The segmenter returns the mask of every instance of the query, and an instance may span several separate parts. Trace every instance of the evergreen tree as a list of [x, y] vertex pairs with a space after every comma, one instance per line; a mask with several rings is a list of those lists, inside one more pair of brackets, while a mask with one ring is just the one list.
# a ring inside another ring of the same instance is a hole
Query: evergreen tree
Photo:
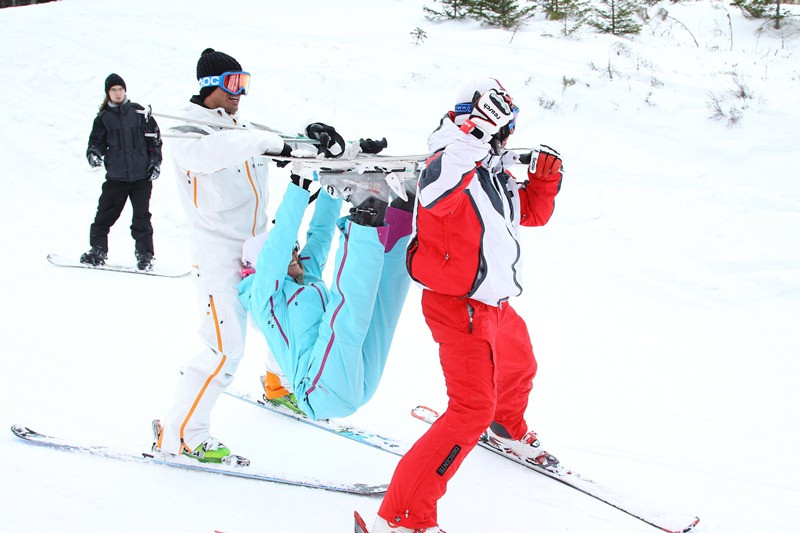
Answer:
[[618, 35], [637, 33], [641, 32], [641, 25], [634, 20], [636, 7], [637, 9], [636, 0], [598, 0], [597, 4], [592, 8], [591, 24], [603, 32]]
[[571, 0], [536, 0], [536, 3], [545, 15], [548, 20], [561, 20], [564, 18], [565, 10], [565, 4]]
[[436, 21], [447, 20], [458, 20], [463, 19], [470, 15], [470, 10], [473, 0], [432, 0], [437, 4], [441, 4], [441, 9], [438, 10], [424, 6], [423, 9], [428, 19]]
[[476, 19], [490, 26], [509, 29], [520, 25], [526, 20], [532, 17], [535, 11], [535, 6], [531, 6], [519, 7], [517, 0], [472, 0], [471, 15]]
[[561, 20], [563, 23], [562, 33], [565, 35], [570, 35], [589, 20], [592, 9], [590, 0], [557, 0], [558, 4], [552, 15], [548, 14], [548, 18], [552, 20]]
[[775, 28], [780, 28], [782, 20], [785, 16], [781, 10], [781, 0], [734, 0], [731, 5], [737, 6], [749, 15], [755, 18], [760, 18], [772, 20]]
[[427, 17], [431, 20], [457, 20], [467, 18], [471, 18], [489, 26], [507, 28], [513, 28], [518, 26], [533, 15], [536, 6], [520, 7], [518, 0], [433, 0], [435, 4], [440, 4], [441, 8], [423, 7]]

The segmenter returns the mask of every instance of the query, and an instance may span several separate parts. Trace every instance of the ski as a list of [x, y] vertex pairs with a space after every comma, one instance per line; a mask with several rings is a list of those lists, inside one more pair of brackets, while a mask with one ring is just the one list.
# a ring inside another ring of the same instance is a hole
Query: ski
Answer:
[[154, 464], [196, 471], [230, 476], [286, 485], [359, 495], [379, 495], [385, 493], [388, 485], [347, 484], [323, 482], [311, 479], [305, 480], [285, 478], [251, 468], [205, 463], [200, 463], [193, 459], [181, 456], [167, 459], [152, 453], [135, 453], [113, 449], [103, 446], [82, 444], [42, 434], [20, 425], [13, 425], [10, 430], [17, 437], [30, 444], [66, 451], [83, 453], [99, 457], [124, 461]]
[[82, 263], [77, 259], [73, 259], [52, 253], [47, 255], [47, 260], [52, 264], [61, 267], [77, 268], [137, 274], [162, 277], [178, 278], [186, 276], [190, 274], [190, 270], [182, 270], [162, 268], [157, 266], [152, 270], [140, 270], [133, 266], [106, 264], [96, 266]]
[[354, 441], [398, 456], [403, 456], [408, 449], [407, 445], [399, 441], [363, 430], [355, 427], [342, 424], [332, 419], [313, 420], [304, 415], [298, 414], [284, 406], [276, 405], [266, 401], [262, 398], [256, 398], [248, 394], [227, 390], [224, 392], [230, 396], [244, 401], [272, 412], [295, 420], [333, 434], [341, 436]]
[[354, 533], [370, 533], [363, 519], [357, 511], [354, 511], [354, 518], [355, 524]]
[[342, 157], [338, 158], [263, 156], [267, 158], [292, 164], [294, 172], [316, 181], [333, 196], [342, 196], [346, 199], [355, 191], [361, 189], [387, 201], [391, 198], [391, 193], [407, 202], [407, 185], [412, 183], [415, 189], [417, 179], [428, 155], [416, 155], [394, 156], [358, 153], [358, 145], [351, 145], [353, 150], [348, 149]]
[[[243, 130], [255, 129], [274, 133], [282, 137], [285, 142], [296, 143], [319, 144], [318, 140], [300, 136], [295, 136], [287, 135], [277, 130], [261, 124], [250, 122], [253, 128], [248, 128], [244, 126], [228, 123], [220, 123], [182, 116], [163, 113], [153, 112], [150, 104], [144, 109], [135, 111], [145, 116], [145, 120], [149, 120], [151, 116], [159, 118], [171, 119], [189, 124], [196, 124], [220, 128], [220, 129]], [[204, 136], [207, 132], [198, 131], [197, 133], [189, 133], [174, 135], [164, 135], [167, 136], [182, 137], [191, 138]], [[179, 131], [177, 128], [170, 128]]]
[[[605, 487], [557, 464], [555, 468], [527, 462], [514, 455], [509, 455], [489, 444], [488, 436], [485, 432], [479, 439], [478, 445], [503, 457], [513, 461], [534, 471], [545, 475], [619, 510], [624, 513], [667, 533], [685, 533], [694, 528], [700, 522], [697, 516], [658, 512], [639, 502], [635, 502], [632, 498], [620, 495]], [[424, 406], [419, 406], [411, 411], [412, 416], [429, 424], [433, 424], [440, 415], [434, 410]]]
[[263, 157], [279, 161], [284, 161], [302, 164], [306, 164], [328, 170], [353, 170], [359, 167], [391, 170], [401, 168], [415, 168], [426, 161], [432, 154], [391, 155], [387, 154], [367, 154], [362, 152], [350, 153], [353, 149], [349, 149], [342, 157], [302, 157], [271, 155], [264, 155]]

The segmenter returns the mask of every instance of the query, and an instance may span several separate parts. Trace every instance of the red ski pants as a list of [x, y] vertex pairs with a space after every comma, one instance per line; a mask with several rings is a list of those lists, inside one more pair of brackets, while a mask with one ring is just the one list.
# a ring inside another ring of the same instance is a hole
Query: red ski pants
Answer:
[[446, 485], [468, 453], [475, 447], [480, 436], [493, 421], [501, 423], [513, 438], [521, 438], [528, 431], [524, 416], [537, 367], [526, 324], [508, 303], [496, 308], [471, 299], [458, 299], [425, 290], [422, 296], [422, 310], [434, 339], [440, 346], [440, 361], [444, 373], [449, 401], [447, 410], [417, 442], [398, 464], [378, 514], [395, 525], [416, 529], [437, 526], [437, 503], [446, 491]]

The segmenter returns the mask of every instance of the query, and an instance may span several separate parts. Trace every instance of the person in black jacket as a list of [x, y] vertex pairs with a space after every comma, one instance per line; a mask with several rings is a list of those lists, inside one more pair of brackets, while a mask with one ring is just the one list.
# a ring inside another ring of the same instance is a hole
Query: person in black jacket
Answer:
[[135, 242], [135, 253], [138, 270], [151, 270], [154, 258], [153, 231], [149, 206], [152, 188], [152, 181], [159, 177], [162, 158], [160, 134], [155, 120], [143, 113], [144, 108], [126, 98], [126, 84], [119, 75], [112, 73], [105, 80], [105, 98], [96, 117], [90, 134], [86, 156], [90, 165], [95, 169], [104, 163], [106, 171], [106, 180], [103, 185], [95, 219], [90, 229], [90, 250], [81, 256], [80, 262], [95, 266], [104, 264], [108, 254], [108, 234], [112, 225], [116, 223], [129, 197], [133, 211], [131, 234]]

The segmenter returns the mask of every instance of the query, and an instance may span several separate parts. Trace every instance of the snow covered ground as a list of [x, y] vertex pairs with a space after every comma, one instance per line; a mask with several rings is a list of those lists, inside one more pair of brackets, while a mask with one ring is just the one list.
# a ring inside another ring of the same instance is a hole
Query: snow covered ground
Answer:
[[[639, 37], [622, 39], [586, 31], [576, 38], [559, 37], [559, 24], [537, 20], [515, 34], [466, 22], [434, 25], [423, 18], [422, 0], [164, 1], [63, 0], [53, 3], [0, 10], [0, 100], [5, 104], [0, 132], [0, 209], [2, 213], [0, 427], [20, 423], [41, 431], [136, 450], [150, 446], [149, 420], [166, 415], [181, 364], [197, 349], [192, 281], [56, 268], [44, 260], [48, 252], [77, 255], [84, 251], [104, 174], [89, 170], [83, 152], [108, 73], [123, 75], [131, 99], [166, 113], [177, 112], [195, 91], [194, 67], [202, 49], [210, 46], [235, 56], [254, 77], [241, 109], [245, 117], [291, 131], [308, 119], [330, 122], [348, 138], [387, 136], [392, 154], [419, 153], [464, 79], [487, 75], [499, 77], [521, 109], [513, 146], [530, 147], [544, 142], [560, 149], [567, 169], [555, 214], [547, 227], [523, 231], [526, 291], [514, 304], [529, 325], [539, 366], [527, 418], [548, 448], [575, 470], [662, 509], [700, 515], [699, 532], [792, 532], [800, 518], [800, 393], [796, 384], [800, 369], [800, 184], [798, 39], [790, 34], [755, 33], [759, 26], [722, 1], [663, 6], [670, 17], [650, 22]], [[164, 531], [175, 532], [350, 531], [354, 508], [371, 520], [381, 501], [76, 455], [27, 446], [7, 432], [0, 434], [0, 531]], [[466, 461], [439, 507], [440, 524], [448, 531], [647, 532], [655, 529], [570, 489], [478, 449]], [[287, 475], [381, 483], [389, 480], [397, 458], [277, 417], [224, 396], [214, 410], [213, 433], [236, 451]], [[418, 403], [442, 409], [446, 401], [436, 350], [419, 311], [419, 291], [412, 288], [385, 376], [376, 396], [351, 422], [412, 442], [427, 428], [407, 414]], [[188, 266], [187, 227], [177, 199], [171, 164], [166, 162], [151, 199], [159, 264]], [[254, 330], [234, 387], [252, 389], [262, 367], [263, 342]], [[133, 252], [127, 208], [111, 235], [111, 261], [131, 263]], [[285, 170], [274, 171], [269, 209], [273, 213], [287, 182]], [[418, 46], [410, 34], [418, 26], [428, 35]], [[711, 120], [715, 100], [724, 118]]]

